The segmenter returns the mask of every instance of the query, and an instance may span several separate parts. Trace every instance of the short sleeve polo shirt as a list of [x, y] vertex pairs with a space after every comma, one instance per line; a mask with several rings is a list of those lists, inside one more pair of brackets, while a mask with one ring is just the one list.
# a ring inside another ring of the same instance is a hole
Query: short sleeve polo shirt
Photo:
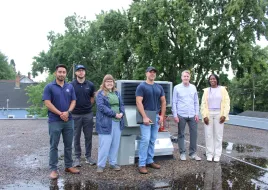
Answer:
[[74, 114], [86, 114], [91, 112], [92, 110], [92, 105], [90, 100], [93, 96], [94, 97], [95, 88], [93, 83], [89, 81], [84, 81], [84, 83], [80, 83], [76, 80], [74, 80], [71, 84], [73, 85], [75, 93], [77, 98], [76, 105], [73, 111], [71, 112]]
[[[60, 111], [63, 112], [68, 111], [69, 108], [72, 100], [76, 100], [76, 97], [73, 86], [72, 85], [65, 82], [64, 83], [63, 87], [62, 87], [56, 83], [56, 80], [54, 80], [54, 81], [46, 85], [46, 86], [44, 89], [42, 100], [50, 100], [53, 105]], [[60, 116], [48, 110], [49, 123], [50, 122], [59, 121], [63, 121], [60, 117]], [[73, 119], [72, 118], [70, 114], [69, 116], [69, 120]]]

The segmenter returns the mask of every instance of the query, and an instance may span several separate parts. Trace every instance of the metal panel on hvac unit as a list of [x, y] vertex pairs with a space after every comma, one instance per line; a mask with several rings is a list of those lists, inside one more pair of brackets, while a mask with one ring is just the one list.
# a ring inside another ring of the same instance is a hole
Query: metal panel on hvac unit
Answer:
[[[118, 80], [116, 81], [117, 85], [117, 89], [121, 94], [123, 101], [125, 105], [134, 106], [136, 106], [136, 99], [135, 94], [137, 86], [142, 82], [144, 82], [145, 81], [137, 80]], [[154, 82], [162, 86], [164, 90], [167, 104], [167, 107], [171, 107], [172, 101], [172, 82], [164, 81], [156, 81]]]
[[136, 135], [122, 135], [120, 141], [120, 147], [119, 147], [117, 163], [120, 165], [131, 165], [135, 164], [135, 145]]
[[[140, 125], [136, 121], [136, 113], [137, 109], [136, 104], [136, 98], [135, 94], [137, 86], [144, 81], [138, 80], [116, 80], [117, 85], [117, 89], [120, 93], [125, 107], [125, 114], [124, 119], [126, 128], [122, 132], [120, 146], [118, 156], [118, 165], [127, 165], [134, 164], [132, 158], [138, 157], [139, 146], [140, 138]], [[170, 139], [170, 132], [159, 132], [158, 137], [155, 143], [155, 156], [173, 155], [174, 148], [172, 143]], [[163, 87], [165, 94], [167, 106], [171, 106], [172, 100], [172, 83], [165, 81], [154, 81]]]
[[[159, 132], [158, 135], [158, 137], [155, 142], [155, 146], [154, 150], [155, 152], [155, 156], [172, 155], [174, 150], [173, 144], [172, 143], [170, 139], [170, 133], [168, 132]], [[140, 138], [138, 137], [135, 142], [135, 157], [138, 157], [139, 153], [139, 148]]]

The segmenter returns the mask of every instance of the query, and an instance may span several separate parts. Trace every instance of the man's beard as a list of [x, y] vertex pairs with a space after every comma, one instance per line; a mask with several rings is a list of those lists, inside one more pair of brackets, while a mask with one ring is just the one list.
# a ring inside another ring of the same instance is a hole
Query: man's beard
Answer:
[[86, 78], [84, 77], [86, 76], [83, 77], [77, 76], [77, 78], [82, 79]]
[[57, 79], [60, 81], [64, 81], [65, 79], [65, 77], [61, 76], [57, 76]]

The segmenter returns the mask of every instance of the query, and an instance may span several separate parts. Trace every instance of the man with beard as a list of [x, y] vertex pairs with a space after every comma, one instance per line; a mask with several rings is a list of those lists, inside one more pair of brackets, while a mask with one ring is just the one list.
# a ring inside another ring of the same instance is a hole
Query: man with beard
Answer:
[[74, 120], [74, 139], [75, 159], [74, 166], [81, 167], [81, 150], [80, 141], [81, 133], [83, 130], [85, 141], [85, 153], [86, 163], [91, 165], [95, 165], [96, 161], [91, 158], [92, 141], [93, 123], [93, 119], [92, 106], [94, 102], [94, 96], [95, 88], [92, 82], [85, 79], [86, 73], [86, 68], [82, 65], [77, 65], [75, 75], [76, 73], [76, 78], [71, 84], [73, 85], [76, 95], [77, 99], [75, 109], [71, 112]]
[[[166, 111], [166, 103], [165, 94], [163, 88], [158, 84], [154, 82], [156, 76], [157, 70], [151, 66], [146, 69], [146, 81], [139, 84], [136, 90], [136, 103], [138, 110], [143, 118], [143, 122], [140, 126], [141, 136], [139, 151], [139, 167], [138, 169], [141, 174], [147, 174], [148, 172], [146, 166], [156, 169], [160, 169], [160, 165], [155, 163], [153, 159], [154, 157], [154, 148], [157, 137], [159, 127], [163, 122], [163, 117]], [[151, 120], [148, 115], [146, 115], [146, 111], [155, 111], [156, 115]], [[160, 108], [161, 110], [161, 114], [159, 117]]]
[[56, 70], [55, 73], [56, 79], [52, 82], [45, 86], [42, 99], [45, 105], [48, 109], [48, 119], [50, 142], [49, 165], [51, 170], [50, 177], [52, 179], [57, 179], [59, 174], [57, 170], [58, 158], [58, 146], [60, 139], [61, 133], [63, 137], [64, 149], [64, 153], [65, 171], [73, 174], [77, 174], [80, 172], [76, 168], [72, 167], [73, 163], [72, 156], [72, 151], [73, 129], [73, 122], [72, 117], [70, 113], [74, 108], [76, 103], [76, 98], [74, 90], [72, 85], [65, 82], [67, 70], [66, 66], [62, 64], [56, 66]]

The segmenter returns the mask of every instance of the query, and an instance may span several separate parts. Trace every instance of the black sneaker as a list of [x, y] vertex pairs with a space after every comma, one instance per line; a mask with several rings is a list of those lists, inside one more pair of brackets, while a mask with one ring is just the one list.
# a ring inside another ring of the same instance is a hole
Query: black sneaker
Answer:
[[86, 163], [90, 165], [96, 165], [96, 161], [90, 157], [89, 157], [87, 158], [86, 159]]
[[81, 162], [80, 158], [76, 158], [74, 161], [74, 162], [73, 166], [76, 167], [81, 167]]
[[110, 167], [112, 170], [119, 171], [121, 170], [121, 167], [118, 165], [110, 165]]

